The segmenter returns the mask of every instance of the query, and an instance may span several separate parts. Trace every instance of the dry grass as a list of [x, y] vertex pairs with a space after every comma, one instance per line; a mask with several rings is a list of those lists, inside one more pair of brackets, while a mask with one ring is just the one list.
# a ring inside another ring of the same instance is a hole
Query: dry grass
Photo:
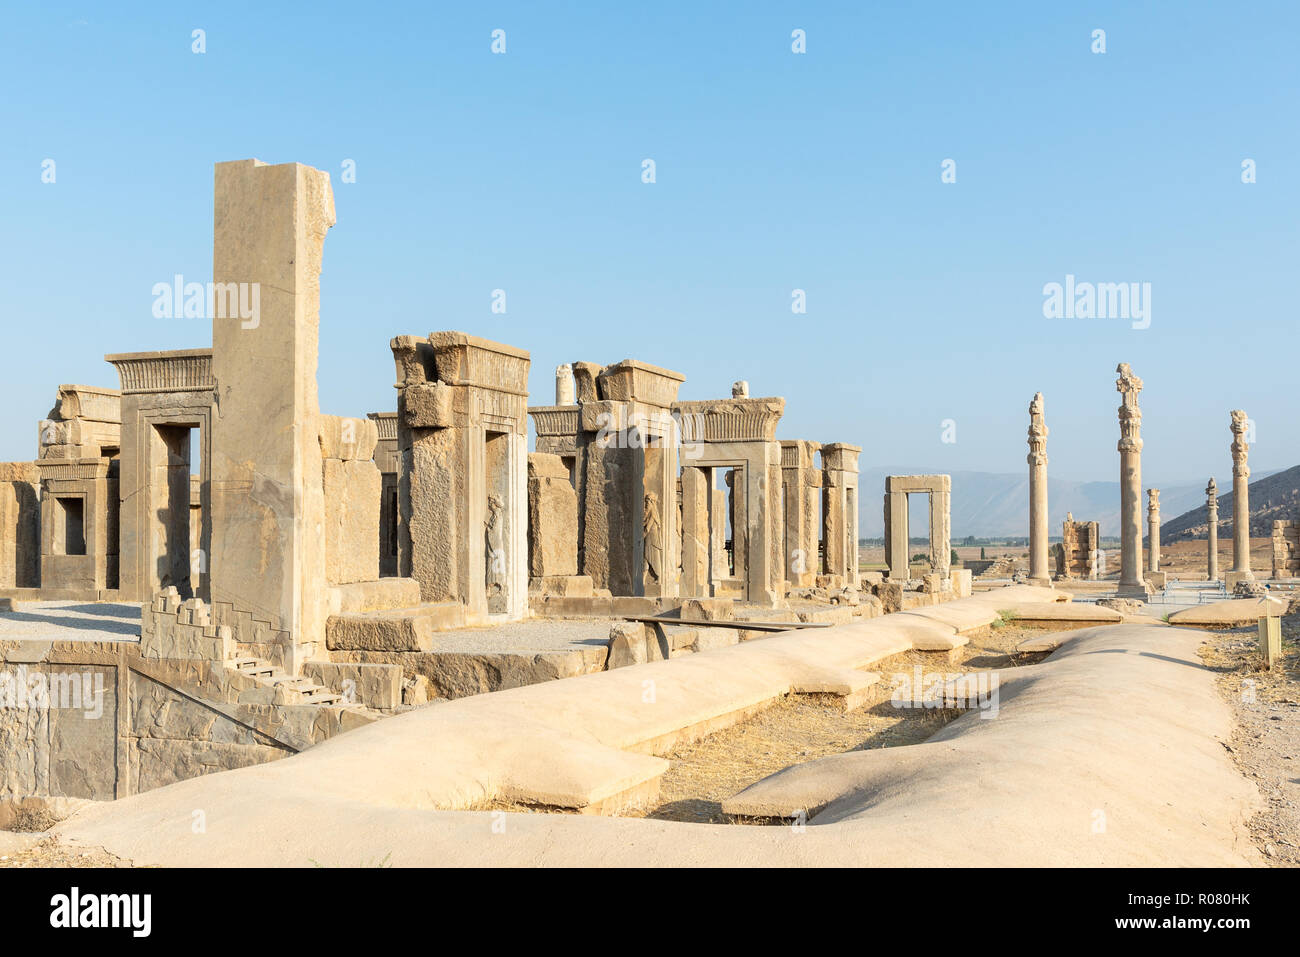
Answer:
[[963, 673], [1025, 666], [1026, 659], [1014, 655], [1016, 644], [1044, 632], [1009, 622], [971, 639], [970, 643], [949, 656], [912, 650], [880, 661], [869, 669], [880, 673], [883, 701], [846, 714], [815, 696], [791, 695], [749, 720], [689, 745], [680, 746], [665, 756], [673, 764], [662, 780], [659, 804], [628, 815], [700, 823], [740, 823], [721, 813], [721, 801], [767, 776], [788, 767], [835, 754], [864, 749], [910, 745], [923, 742], [963, 712], [951, 709], [896, 708], [888, 699], [894, 673], [910, 674], [920, 665], [923, 675]]

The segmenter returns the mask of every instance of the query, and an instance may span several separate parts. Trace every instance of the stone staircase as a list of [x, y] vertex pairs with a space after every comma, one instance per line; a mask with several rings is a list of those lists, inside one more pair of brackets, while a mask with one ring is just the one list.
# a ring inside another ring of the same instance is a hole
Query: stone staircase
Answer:
[[360, 704], [347, 700], [343, 694], [304, 677], [294, 677], [270, 662], [254, 656], [240, 656], [236, 653], [224, 661], [224, 667], [249, 678], [257, 685], [267, 689], [272, 693], [272, 699], [267, 703], [279, 705], [288, 704], [362, 708]]

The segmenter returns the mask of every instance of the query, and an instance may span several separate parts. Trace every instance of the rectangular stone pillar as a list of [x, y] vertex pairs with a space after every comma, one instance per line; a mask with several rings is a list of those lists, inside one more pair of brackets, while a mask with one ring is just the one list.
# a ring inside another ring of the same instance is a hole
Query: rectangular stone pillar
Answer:
[[793, 588], [812, 588], [817, 574], [819, 515], [823, 473], [815, 466], [814, 457], [820, 448], [819, 443], [799, 440], [782, 441], [782, 481], [784, 492], [784, 544], [783, 567], [785, 581]]
[[323, 461], [323, 484], [325, 507], [326, 579], [332, 585], [374, 581], [378, 578], [380, 566], [380, 520], [382, 477], [373, 459], [377, 438], [377, 429], [372, 420], [321, 415], [320, 439]]
[[326, 583], [321, 451], [318, 435], [317, 357], [318, 353], [320, 276], [325, 232], [336, 222], [329, 174], [295, 163], [269, 166], [255, 159], [217, 164], [215, 173], [213, 281], [253, 309], [214, 310], [212, 367], [217, 397], [212, 440], [212, 547], [210, 577], [213, 602], [229, 604], [282, 631], [283, 666], [293, 674], [323, 646]]
[[845, 587], [856, 587], [858, 560], [857, 546], [858, 522], [858, 458], [861, 448], [844, 443], [829, 443], [821, 448], [827, 507], [825, 549], [826, 574], [840, 577]]
[[531, 579], [538, 579], [577, 575], [577, 497], [566, 469], [559, 456], [545, 453], [528, 454], [529, 556], [529, 574]]
[[909, 562], [908, 497], [906, 492], [893, 492], [886, 490], [884, 504], [884, 513], [886, 556], [890, 581], [907, 581], [910, 576]]
[[[941, 580], [950, 578], [951, 559], [950, 486], [935, 490], [930, 493], [929, 512], [931, 564], [934, 573], [938, 574]], [[947, 476], [942, 477], [947, 480]]]
[[36, 462], [18, 462], [14, 463], [0, 463], [0, 588], [37, 587], [40, 583], [40, 515], [39, 492], [40, 482], [39, 467]]
[[685, 597], [709, 597], [709, 536], [708, 475], [706, 470], [687, 466], [681, 470], [682, 497], [682, 563], [681, 594]]

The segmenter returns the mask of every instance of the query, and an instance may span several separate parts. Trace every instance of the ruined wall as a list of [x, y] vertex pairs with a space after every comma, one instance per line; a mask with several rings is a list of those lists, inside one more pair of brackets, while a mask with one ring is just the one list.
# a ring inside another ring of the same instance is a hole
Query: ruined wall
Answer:
[[18, 462], [14, 463], [0, 463], [0, 588], [27, 588], [38, 587], [40, 583], [40, 529], [39, 468], [36, 462]]
[[1300, 577], [1300, 521], [1290, 520], [1274, 520], [1272, 534], [1272, 576], [1274, 579]]
[[1074, 522], [1071, 516], [1063, 524], [1063, 540], [1059, 548], [1054, 549], [1057, 567], [1056, 574], [1059, 579], [1097, 580], [1099, 573], [1100, 540], [1098, 522]]

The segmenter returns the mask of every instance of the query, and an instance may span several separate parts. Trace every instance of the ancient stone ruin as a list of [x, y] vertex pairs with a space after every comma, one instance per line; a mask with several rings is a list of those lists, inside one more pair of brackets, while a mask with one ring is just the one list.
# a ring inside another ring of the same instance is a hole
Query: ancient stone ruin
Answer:
[[1272, 527], [1271, 544], [1272, 563], [1271, 574], [1273, 579], [1284, 579], [1300, 577], [1300, 520], [1275, 520]]
[[[528, 406], [529, 352], [456, 330], [396, 335], [387, 343], [396, 368], [394, 407], [353, 417], [321, 414], [316, 378], [323, 245], [335, 218], [329, 175], [306, 166], [247, 160], [217, 164], [214, 178], [213, 311], [211, 347], [109, 354], [118, 387], [59, 386], [33, 461], [0, 464], [0, 600], [10, 612], [36, 602], [93, 603], [128, 621], [139, 608], [138, 635], [0, 643], [5, 668], [67, 679], [92, 697], [111, 720], [88, 720], [82, 710], [0, 711], [0, 799], [33, 794], [110, 800], [185, 778], [272, 760], [427, 701], [688, 653], [763, 633], [728, 628], [709, 636], [641, 619], [750, 619], [755, 629], [801, 615], [793, 624], [877, 614], [882, 601], [859, 587], [859, 445], [777, 438], [785, 399], [750, 396], [748, 382], [736, 381], [725, 399], [678, 401], [684, 374], [634, 359], [557, 368], [554, 405]], [[460, 650], [484, 629], [564, 620], [614, 622], [610, 644], [548, 654]], [[936, 572], [948, 579], [947, 484], [936, 486]], [[238, 306], [255, 289], [255, 314]], [[952, 596], [935, 581], [931, 601]], [[530, 418], [537, 446], [527, 451]]]
[[1072, 513], [1067, 513], [1062, 530], [1062, 542], [1054, 547], [1055, 561], [1055, 577], [1059, 580], [1098, 580], [1102, 562], [1098, 522], [1094, 521], [1081, 522], [1074, 520]]

